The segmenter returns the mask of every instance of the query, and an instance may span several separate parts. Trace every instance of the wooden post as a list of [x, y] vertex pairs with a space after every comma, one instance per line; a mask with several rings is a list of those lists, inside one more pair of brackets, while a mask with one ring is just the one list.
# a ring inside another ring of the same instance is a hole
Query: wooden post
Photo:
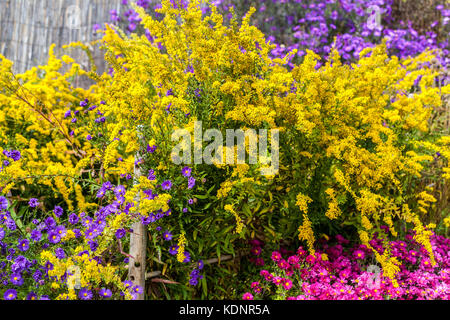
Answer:
[[[138, 295], [136, 300], [145, 300], [146, 261], [147, 237], [147, 227], [139, 220], [134, 223], [132, 227], [133, 231], [130, 237], [130, 252], [129, 269], [128, 267], [129, 275], [129, 279], [135, 284], [133, 285], [138, 285], [143, 288], [143, 293]], [[137, 166], [135, 162], [134, 171], [135, 179], [134, 184], [138, 183], [139, 178], [141, 175], [141, 171], [138, 165]], [[139, 151], [136, 155], [136, 161], [140, 159], [140, 154]], [[138, 126], [137, 131], [140, 132], [142, 126]], [[135, 203], [139, 204], [139, 198], [137, 198]]]

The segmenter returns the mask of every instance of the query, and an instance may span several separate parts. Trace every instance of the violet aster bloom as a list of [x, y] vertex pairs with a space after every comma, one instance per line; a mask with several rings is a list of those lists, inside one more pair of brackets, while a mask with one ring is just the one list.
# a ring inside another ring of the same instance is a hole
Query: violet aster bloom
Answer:
[[192, 189], [195, 185], [196, 184], [196, 180], [192, 177], [190, 177], [188, 181], [188, 189]]
[[168, 231], [165, 231], [163, 234], [163, 238], [165, 241], [169, 241], [173, 239], [173, 235]]
[[102, 288], [99, 292], [100, 296], [101, 296], [105, 298], [110, 298], [112, 295], [112, 291], [109, 289]]
[[66, 111], [64, 115], [64, 118], [67, 118], [71, 116], [71, 110], [70, 109]]
[[28, 239], [24, 239], [20, 241], [19, 240], [18, 248], [23, 252], [27, 251], [29, 248], [29, 241]]
[[128, 280], [124, 281], [123, 284], [124, 284], [126, 289], [128, 289], [132, 287], [133, 285], [132, 281]]
[[21, 155], [20, 151], [14, 150], [12, 150], [10, 154], [10, 157], [15, 161], [19, 161], [21, 157]]
[[156, 151], [157, 147], [156, 145], [150, 146], [149, 144], [147, 147], [147, 151], [148, 153], [152, 153], [152, 154]]
[[5, 230], [1, 227], [0, 228], [0, 241], [4, 239], [5, 234]]
[[119, 239], [123, 238], [126, 234], [126, 233], [125, 229], [118, 229], [115, 234], [117, 239]]
[[124, 186], [122, 185], [117, 186], [114, 190], [114, 192], [117, 198], [119, 196], [124, 196], [126, 192], [126, 190]]
[[172, 255], [176, 255], [178, 252], [179, 247], [176, 245], [172, 246], [169, 248], [169, 253]]
[[169, 180], [164, 181], [161, 185], [161, 188], [164, 190], [170, 190], [172, 187], [172, 182]]
[[26, 301], [27, 300], [36, 300], [38, 298], [36, 294], [37, 293], [31, 292], [27, 295]]
[[13, 231], [17, 229], [17, 227], [15, 221], [12, 219], [8, 218], [5, 223], [9, 230]]
[[42, 237], [42, 233], [38, 230], [32, 230], [31, 233], [31, 237], [29, 238], [35, 242], [36, 242], [40, 241]]
[[191, 175], [192, 169], [188, 167], [184, 167], [182, 170], [182, 172], [183, 176], [188, 177], [192, 176]]
[[4, 160], [3, 163], [4, 167], [5, 167], [9, 166], [10, 162], [8, 160]]
[[24, 282], [24, 280], [21, 275], [22, 274], [17, 273], [13, 274], [12, 273], [10, 277], [10, 281], [13, 285], [17, 286], [21, 286]]
[[78, 297], [82, 300], [91, 300], [93, 296], [92, 292], [89, 290], [85, 288], [81, 289], [78, 295]]
[[57, 248], [55, 251], [55, 256], [60, 259], [64, 259], [66, 256], [66, 255], [63, 249], [61, 248]]
[[50, 229], [54, 228], [55, 226], [56, 228], [56, 222], [54, 218], [52, 217], [47, 217], [44, 222], [45, 222], [45, 225]]
[[143, 288], [141, 286], [135, 285], [137, 286], [134, 286], [131, 290], [133, 293], [138, 294], [142, 294], [143, 292]]
[[87, 140], [90, 141], [92, 140], [92, 136], [88, 134], [86, 137]]
[[17, 291], [14, 289], [9, 289], [5, 291], [4, 296], [4, 300], [15, 300], [17, 296]]
[[54, 213], [57, 217], [61, 217], [64, 212], [63, 208], [59, 206], [55, 206], [53, 211]]
[[96, 241], [90, 240], [92, 241], [88, 241], [89, 247], [90, 245], [90, 249], [92, 252], [96, 251], [99, 245], [98, 244]]
[[34, 198], [31, 198], [28, 203], [30, 207], [34, 208], [38, 206], [39, 204], [38, 199]]
[[147, 178], [151, 181], [157, 180], [156, 179], [156, 174], [155, 176], [154, 171], [155, 170], [151, 169], [150, 168], [149, 173]]
[[78, 223], [79, 219], [79, 217], [74, 213], [72, 213], [69, 217], [69, 223], [74, 224]]
[[8, 201], [4, 196], [0, 196], [0, 210], [6, 210], [8, 207]]
[[50, 231], [48, 234], [48, 241], [53, 244], [59, 243], [61, 239], [60, 235], [56, 232], [54, 231]]
[[102, 198], [105, 194], [106, 191], [103, 187], [99, 189], [96, 195], [97, 198]]
[[111, 190], [113, 187], [112, 183], [109, 181], [105, 181], [107, 182], [103, 183], [102, 187], [107, 190]]

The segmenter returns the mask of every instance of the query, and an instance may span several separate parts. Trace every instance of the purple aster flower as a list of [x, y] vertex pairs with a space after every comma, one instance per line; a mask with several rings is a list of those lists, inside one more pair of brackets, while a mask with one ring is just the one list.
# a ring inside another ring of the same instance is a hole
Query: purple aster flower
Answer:
[[161, 188], [164, 190], [170, 190], [172, 187], [172, 182], [169, 180], [164, 181], [161, 185]]
[[118, 229], [115, 234], [117, 239], [119, 239], [123, 238], [126, 234], [126, 230], [124, 229]]
[[81, 237], [82, 235], [81, 236], [81, 231], [78, 229], [73, 229], [72, 231], [74, 232], [75, 236], [77, 239]]
[[55, 206], [53, 211], [54, 213], [57, 217], [61, 217], [64, 212], [63, 208], [59, 206]]
[[42, 295], [39, 300], [49, 300], [51, 299], [47, 296], [49, 295]]
[[72, 118], [71, 123], [76, 123], [77, 122], [77, 118]]
[[157, 147], [156, 145], [150, 146], [149, 144], [147, 147], [147, 151], [148, 153], [152, 153], [152, 154], [156, 151]]
[[30, 236], [31, 240], [32, 240], [36, 242], [40, 241], [42, 237], [42, 233], [38, 230], [32, 230], [31, 233], [31, 238]]
[[4, 160], [3, 163], [4, 167], [5, 167], [9, 166], [10, 162], [8, 160]]
[[111, 182], [109, 181], [105, 181], [107, 182], [103, 183], [102, 188], [106, 189], [107, 190], [112, 190], [113, 186]]
[[104, 197], [104, 196], [106, 192], [106, 191], [103, 187], [99, 189], [96, 195], [97, 198], [101, 198]]
[[192, 286], [197, 286], [198, 284], [198, 278], [194, 277], [192, 277], [191, 279], [190, 277], [189, 284]]
[[92, 137], [89, 133], [86, 137], [87, 140], [90, 141], [92, 140]]
[[21, 286], [24, 282], [23, 278], [22, 278], [21, 274], [17, 273], [13, 274], [12, 273], [10, 277], [10, 281], [13, 285], [17, 286]]
[[80, 102], [80, 106], [85, 107], [88, 105], [88, 99], [86, 99]]
[[26, 301], [27, 300], [36, 300], [38, 298], [36, 294], [37, 293], [31, 292], [27, 295]]
[[38, 199], [34, 198], [31, 198], [28, 203], [30, 207], [34, 208], [38, 206], [39, 204]]
[[197, 264], [198, 269], [201, 270], [204, 268], [204, 264], [203, 260], [199, 260]]
[[168, 231], [165, 231], [163, 234], [163, 239], [167, 241], [169, 241], [173, 239], [173, 235]]
[[131, 288], [133, 285], [132, 281], [128, 280], [124, 281], [123, 283], [126, 289]]
[[93, 296], [92, 292], [88, 289], [84, 288], [82, 289], [81, 289], [78, 295], [78, 297], [82, 300], [91, 300]]
[[5, 223], [9, 230], [13, 231], [17, 229], [17, 227], [15, 221], [12, 219], [8, 218]]
[[188, 205], [189, 203], [190, 205], [194, 203], [194, 200], [193, 199], [189, 199], [188, 201]]
[[55, 232], [58, 233], [61, 238], [65, 236], [67, 231], [66, 230], [65, 226], [61, 225], [59, 225], [55, 228]]
[[172, 255], [176, 255], [178, 252], [179, 247], [176, 245], [172, 246], [169, 248], [169, 253]]
[[8, 207], [8, 201], [4, 196], [0, 196], [0, 210], [2, 210], [2, 211], [7, 209]]
[[188, 212], [188, 208], [183, 208], [182, 212], [183, 210], [183, 213], [187, 213]]
[[138, 294], [142, 294], [143, 292], [143, 288], [140, 286], [137, 285], [135, 286], [131, 289], [132, 294], [133, 293]]
[[96, 251], [99, 245], [98, 244], [96, 241], [90, 240], [89, 242], [88, 240], [89, 247], [90, 245], [90, 249], [92, 252]]
[[149, 214], [151, 215], [144, 217], [146, 216], [141, 217], [141, 223], [144, 225], [148, 225], [156, 220], [154, 215], [153, 214]]
[[55, 256], [60, 259], [64, 259], [66, 256], [65, 251], [61, 248], [57, 248], [55, 251]]
[[126, 190], [124, 186], [122, 185], [118, 185], [114, 190], [114, 192], [117, 198], [119, 196], [124, 196], [126, 192]]
[[45, 222], [45, 225], [50, 229], [54, 229], [52, 228], [56, 227], [56, 222], [54, 218], [52, 217], [47, 217], [44, 222]]
[[191, 261], [191, 257], [189, 252], [186, 251], [184, 252], [185, 258], [183, 262], [186, 263], [190, 262]]
[[74, 224], [78, 223], [79, 221], [79, 217], [74, 213], [72, 213], [69, 217], [69, 223]]
[[70, 109], [66, 111], [64, 115], [64, 117], [65, 119], [71, 116], [71, 110]]
[[155, 170], [151, 169], [150, 168], [149, 173], [147, 178], [151, 181], [157, 180], [156, 179], [156, 174], [155, 176], [154, 171]]
[[16, 299], [17, 295], [17, 291], [14, 289], [9, 289], [5, 291], [4, 296], [4, 300], [12, 300]]
[[101, 28], [100, 24], [94, 24], [93, 29], [94, 32], [96, 32], [101, 29]]
[[110, 289], [108, 289], [102, 288], [99, 292], [100, 296], [104, 297], [105, 298], [110, 298], [112, 295], [112, 293]]
[[53, 244], [59, 243], [61, 239], [60, 235], [56, 232], [54, 231], [50, 231], [48, 234], [48, 241]]
[[21, 157], [21, 153], [20, 152], [16, 150], [12, 150], [10, 154], [10, 157], [15, 161], [19, 161]]
[[184, 167], [182, 170], [182, 172], [183, 176], [188, 177], [192, 176], [191, 175], [192, 169], [188, 167]]
[[23, 252], [27, 251], [29, 248], [29, 241], [28, 239], [24, 239], [20, 241], [19, 240], [18, 248]]
[[188, 180], [188, 189], [192, 189], [195, 185], [196, 184], [196, 180], [192, 177], [191, 176]]
[[0, 241], [4, 239], [5, 234], [5, 230], [1, 227], [0, 228]]

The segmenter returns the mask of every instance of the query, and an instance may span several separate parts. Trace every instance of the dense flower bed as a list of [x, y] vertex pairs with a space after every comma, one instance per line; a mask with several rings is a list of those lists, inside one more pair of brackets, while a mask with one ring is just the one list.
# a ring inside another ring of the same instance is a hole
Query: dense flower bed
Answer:
[[[415, 241], [413, 232], [408, 232], [404, 240], [391, 242], [392, 254], [407, 263], [402, 265], [399, 272], [393, 281], [384, 275], [382, 270], [372, 264], [375, 260], [372, 252], [364, 245], [355, 245], [351, 246], [350, 241], [338, 234], [334, 241], [322, 241], [321, 250], [312, 255], [300, 247], [295, 254], [283, 256], [279, 251], [273, 251], [271, 258], [273, 265], [271, 270], [264, 269], [260, 271], [261, 280], [251, 283], [251, 291], [244, 294], [242, 298], [246, 300], [269, 298], [295, 300], [386, 300], [392, 299], [405, 300], [421, 300], [450, 299], [450, 239], [440, 236], [432, 235], [432, 246], [436, 256], [437, 264], [433, 266], [425, 250]], [[371, 242], [378, 252], [382, 253], [385, 249], [381, 239], [375, 237]], [[257, 248], [261, 244], [257, 241], [252, 244]]]

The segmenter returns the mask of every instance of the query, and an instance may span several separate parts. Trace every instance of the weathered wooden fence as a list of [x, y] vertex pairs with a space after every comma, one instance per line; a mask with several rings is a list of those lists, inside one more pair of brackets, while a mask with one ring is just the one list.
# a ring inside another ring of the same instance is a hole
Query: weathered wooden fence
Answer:
[[[62, 53], [61, 46], [75, 41], [79, 41], [87, 44], [100, 37], [94, 33], [93, 28], [96, 23], [102, 25], [109, 20], [109, 12], [113, 9], [119, 11], [121, 0], [0, 0], [0, 53], [14, 62], [14, 69], [15, 73], [21, 73], [33, 67], [46, 63], [50, 45], [56, 43], [57, 53]], [[69, 53], [81, 65], [87, 67], [88, 60], [84, 52], [80, 50], [73, 50]], [[101, 52], [97, 47], [93, 54], [100, 71], [104, 70], [105, 65], [103, 61]]]

